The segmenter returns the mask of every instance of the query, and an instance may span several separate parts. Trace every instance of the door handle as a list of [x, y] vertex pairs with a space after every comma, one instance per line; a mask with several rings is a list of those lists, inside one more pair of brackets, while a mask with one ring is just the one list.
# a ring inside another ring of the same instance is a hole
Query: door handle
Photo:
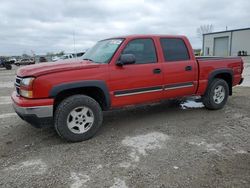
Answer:
[[161, 69], [157, 68], [155, 69], [153, 69], [153, 73], [156, 74], [160, 74], [161, 73]]
[[186, 66], [185, 69], [185, 71], [191, 71], [192, 70], [192, 66]]

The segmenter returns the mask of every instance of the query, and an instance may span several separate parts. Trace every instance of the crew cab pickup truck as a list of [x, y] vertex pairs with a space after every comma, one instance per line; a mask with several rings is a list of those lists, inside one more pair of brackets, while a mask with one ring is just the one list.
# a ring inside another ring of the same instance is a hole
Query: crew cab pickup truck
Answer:
[[71, 60], [75, 62], [43, 63], [20, 68], [17, 72], [16, 80], [15, 84], [16, 88], [12, 95], [13, 105], [16, 112], [21, 118], [36, 127], [43, 127], [52, 123], [59, 136], [69, 141], [75, 142], [86, 140], [93, 137], [102, 124], [103, 116], [103, 111], [121, 107], [189, 96], [201, 96], [203, 102], [206, 108], [213, 110], [221, 109], [226, 103], [229, 95], [232, 95], [232, 88], [243, 81], [242, 75], [243, 67], [243, 62], [241, 58], [235, 57], [224, 58], [214, 57], [195, 57], [191, 46], [188, 40], [185, 36], [151, 35], [132, 35], [106, 39], [100, 41], [83, 55], [81, 60]]

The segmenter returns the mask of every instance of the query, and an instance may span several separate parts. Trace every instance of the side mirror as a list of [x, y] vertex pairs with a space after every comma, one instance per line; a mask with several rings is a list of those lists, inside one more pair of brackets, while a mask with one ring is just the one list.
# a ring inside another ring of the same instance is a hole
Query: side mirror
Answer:
[[134, 55], [132, 54], [122, 54], [120, 57], [119, 61], [116, 63], [116, 65], [121, 66], [130, 64], [134, 64], [136, 61], [136, 59]]

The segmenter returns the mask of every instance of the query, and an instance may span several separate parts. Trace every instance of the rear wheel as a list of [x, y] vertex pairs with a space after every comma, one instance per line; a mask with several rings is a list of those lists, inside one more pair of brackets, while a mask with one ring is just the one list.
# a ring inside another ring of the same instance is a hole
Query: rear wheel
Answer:
[[7, 70], [11, 70], [12, 68], [13, 67], [9, 64], [7, 64], [6, 67]]
[[229, 94], [229, 87], [226, 81], [222, 79], [214, 79], [209, 85], [205, 94], [202, 98], [202, 100], [204, 104], [207, 109], [215, 110], [223, 108], [227, 101]]
[[101, 108], [99, 104], [93, 99], [87, 96], [83, 95], [74, 95], [67, 98], [60, 103], [57, 108], [55, 112], [55, 128], [58, 134], [63, 138], [67, 140], [72, 142], [76, 142], [83, 141], [89, 139], [94, 136], [100, 127], [101, 126], [103, 117]]

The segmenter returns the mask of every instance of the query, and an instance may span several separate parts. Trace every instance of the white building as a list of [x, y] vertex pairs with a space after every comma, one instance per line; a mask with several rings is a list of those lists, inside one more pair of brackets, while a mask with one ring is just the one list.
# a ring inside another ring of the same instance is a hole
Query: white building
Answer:
[[250, 28], [245, 28], [243, 29], [229, 30], [225, 31], [209, 33], [203, 35], [203, 45], [202, 49], [205, 56], [227, 56], [250, 55]]

